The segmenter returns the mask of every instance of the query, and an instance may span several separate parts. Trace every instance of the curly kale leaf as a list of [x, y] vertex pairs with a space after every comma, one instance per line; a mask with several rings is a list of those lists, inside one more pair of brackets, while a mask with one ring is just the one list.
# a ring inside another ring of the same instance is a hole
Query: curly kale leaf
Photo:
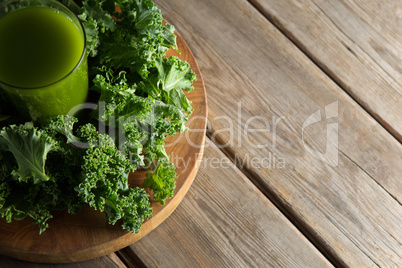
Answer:
[[79, 151], [66, 143], [67, 139], [64, 134], [70, 132], [66, 129], [72, 128], [74, 119], [61, 116], [53, 119], [39, 130], [33, 126], [33, 123], [27, 123], [22, 125], [5, 127], [1, 130], [0, 167], [0, 216], [5, 218], [8, 223], [14, 220], [20, 220], [28, 216], [32, 218], [34, 223], [38, 224], [40, 234], [48, 228], [47, 220], [51, 218], [51, 211], [63, 209], [67, 209], [69, 213], [77, 213], [84, 204], [77, 196], [74, 190], [74, 186], [80, 178], [77, 178], [77, 167], [81, 163]]
[[[0, 185], [0, 214], [5, 204], [7, 199], [9, 196], [11, 192], [11, 190], [8, 184], [8, 183], [3, 181]], [[11, 221], [11, 220], [12, 219], [8, 220]]]
[[60, 115], [49, 119], [43, 127], [49, 136], [50, 135], [61, 143], [66, 143], [68, 144], [73, 142], [76, 141], [76, 137], [74, 136], [73, 131], [74, 124], [78, 122], [78, 119], [74, 117], [70, 116], [64, 116]]
[[10, 175], [10, 170], [19, 168], [11, 161], [7, 160], [7, 158], [13, 155], [8, 155], [9, 152], [4, 151], [0, 151], [0, 158], [8, 163], [7, 166], [2, 166], [2, 170], [3, 172], [5, 167], [8, 171], [7, 174], [0, 172], [2, 176], [0, 180], [0, 217], [5, 218], [6, 222], [11, 222], [13, 220], [21, 220], [28, 216], [33, 219], [34, 223], [38, 224], [40, 234], [48, 228], [47, 220], [52, 218], [50, 211], [56, 209], [58, 205], [60, 192], [57, 188], [57, 184], [52, 181], [44, 181], [34, 184], [27, 182], [21, 182], [14, 180]]
[[79, 17], [83, 22], [87, 36], [87, 46], [90, 55], [95, 58], [94, 61], [98, 66], [107, 65], [116, 68], [128, 68], [131, 72], [138, 73], [141, 77], [146, 77], [148, 73], [148, 69], [152, 67], [156, 59], [162, 57], [168, 48], [176, 48], [176, 38], [174, 34], [174, 27], [169, 25], [162, 25], [162, 19], [161, 11], [149, 0], [135, 0], [131, 1], [121, 0], [112, 1], [108, 0], [99, 1], [91, 0], [79, 1], [82, 9]]
[[[175, 106], [163, 103], [164, 102], [156, 101], [152, 111], [145, 120], [140, 122], [145, 127], [142, 129], [147, 129], [147, 139], [143, 145], [144, 150], [144, 154], [150, 162], [153, 160], [157, 160], [157, 164], [153, 166], [152, 172], [147, 173], [146, 178], [142, 186], [153, 191], [155, 200], [162, 204], [165, 204], [166, 199], [174, 196], [175, 182], [177, 175], [175, 172], [175, 167], [173, 163], [169, 162], [169, 157], [166, 152], [164, 147], [165, 143], [166, 133], [173, 135], [177, 133], [186, 130], [186, 123], [189, 116]], [[166, 119], [170, 117], [170, 121]], [[147, 163], [147, 165], [151, 165], [151, 163]]]
[[81, 21], [85, 31], [86, 35], [86, 40], [87, 52], [90, 56], [95, 57], [98, 53], [98, 47], [100, 44], [100, 34], [106, 31], [112, 31], [116, 29], [115, 22], [112, 17], [108, 12], [103, 10], [103, 6], [106, 1], [99, 1], [89, 0], [87, 1], [80, 1], [81, 12], [78, 16]]
[[151, 99], [138, 96], [134, 94], [135, 90], [135, 86], [129, 87], [126, 81], [125, 72], [120, 72], [119, 76], [118, 83], [113, 83], [116, 79], [108, 82], [108, 78], [98, 74], [93, 81], [94, 84], [93, 89], [101, 93], [97, 108], [95, 111], [96, 116], [106, 124], [109, 118], [116, 118], [118, 121], [122, 118], [130, 118], [134, 120], [142, 117], [150, 111], [152, 106], [152, 102]]
[[[92, 144], [91, 148], [87, 149], [83, 159], [82, 168], [83, 180], [75, 189], [79, 197], [86, 203], [98, 210], [105, 211], [106, 217], [110, 224], [114, 224], [121, 219], [123, 224], [122, 227], [130, 231], [138, 232], [143, 221], [150, 218], [152, 214], [152, 210], [145, 190], [138, 188], [130, 188], [128, 184], [128, 175], [130, 171], [129, 160], [116, 147], [114, 142], [110, 136], [105, 134], [99, 134], [93, 125], [87, 124], [79, 129], [79, 136]], [[99, 141], [95, 144], [94, 137]]]
[[157, 165], [154, 165], [153, 172], [147, 173], [146, 178], [144, 181], [143, 186], [152, 190], [154, 199], [164, 205], [167, 198], [170, 198], [174, 196], [174, 190], [176, 186], [175, 183], [175, 179], [177, 178], [177, 174], [175, 172], [175, 166], [168, 159], [164, 159], [159, 161]]
[[[99, 62], [102, 64], [109, 64], [116, 68], [128, 68], [131, 72], [135, 72], [139, 74], [143, 77], [147, 76], [149, 68], [153, 66], [156, 59], [164, 56], [165, 52], [170, 48], [176, 48], [176, 41], [173, 26], [162, 26], [162, 15], [160, 10], [149, 0], [137, 0], [131, 1], [119, 0], [115, 2], [120, 8], [121, 12], [115, 12], [117, 31], [110, 31], [101, 36], [101, 44], [100, 48], [104, 61]], [[115, 40], [115, 42], [102, 42], [102, 40]]]
[[131, 161], [132, 170], [135, 170], [137, 165], [144, 165], [144, 156], [141, 155], [144, 148], [144, 155], [150, 159], [168, 158], [163, 145], [167, 134], [174, 135], [187, 129], [186, 124], [189, 116], [177, 106], [158, 100], [153, 101], [149, 98], [138, 96], [134, 94], [135, 90], [128, 87], [125, 79], [121, 79], [119, 83], [114, 83], [106, 76], [98, 75], [94, 80], [94, 89], [101, 93], [100, 101], [95, 114], [100, 121], [109, 126], [113, 133], [117, 133], [115, 141], [120, 150], [124, 150]]
[[27, 182], [31, 179], [35, 184], [41, 182], [50, 180], [50, 178], [45, 171], [45, 163], [47, 155], [55, 146], [55, 141], [48, 136], [41, 130], [39, 130], [32, 125], [34, 124], [30, 122], [23, 125], [13, 125], [8, 127], [4, 127], [0, 132], [0, 149], [11, 152], [17, 163], [19, 169], [12, 172], [15, 179], [21, 182]]
[[54, 210], [57, 202], [57, 193], [53, 189], [55, 185], [53, 182], [49, 182], [27, 186], [23, 185], [19, 185], [12, 181], [3, 181], [0, 185], [0, 216], [10, 223], [13, 220], [21, 220], [28, 216], [32, 218], [34, 223], [38, 225], [40, 234], [49, 227], [47, 222], [52, 216], [50, 211]]
[[191, 103], [184, 94], [183, 90], [190, 92], [195, 88], [191, 85], [196, 78], [195, 73], [190, 69], [190, 65], [186, 62], [172, 56], [168, 58], [160, 58], [155, 61], [155, 68], [144, 81], [140, 83], [140, 90], [141, 90], [149, 94], [152, 98], [159, 99], [168, 104], [172, 104], [189, 113], [192, 113]]

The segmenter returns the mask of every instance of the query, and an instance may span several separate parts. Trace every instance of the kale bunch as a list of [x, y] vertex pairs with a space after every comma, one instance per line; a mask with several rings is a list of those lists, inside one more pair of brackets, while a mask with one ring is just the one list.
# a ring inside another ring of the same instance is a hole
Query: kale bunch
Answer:
[[[174, 194], [176, 174], [175, 167], [170, 161], [164, 147], [166, 137], [187, 130], [186, 124], [193, 107], [183, 92], [193, 90], [192, 83], [196, 78], [188, 63], [174, 57], [165, 57], [167, 49], [177, 49], [174, 27], [163, 23], [161, 12], [150, 0], [95, 0], [71, 1], [59, 0], [67, 5], [74, 5], [86, 32], [90, 82], [89, 109], [70, 115], [62, 115], [39, 122], [23, 122], [5, 107], [0, 111], [0, 216], [9, 222], [29, 217], [37, 224], [41, 233], [49, 227], [47, 222], [52, 216], [51, 211], [66, 209], [70, 213], [78, 213], [85, 204], [104, 212], [109, 224], [121, 223], [122, 228], [132, 232], [138, 232], [143, 222], [153, 215], [147, 190], [153, 194], [154, 199], [162, 204]], [[139, 168], [149, 170], [142, 188], [128, 186], [128, 174]], [[0, 101], [8, 104], [6, 96], [0, 93]]]

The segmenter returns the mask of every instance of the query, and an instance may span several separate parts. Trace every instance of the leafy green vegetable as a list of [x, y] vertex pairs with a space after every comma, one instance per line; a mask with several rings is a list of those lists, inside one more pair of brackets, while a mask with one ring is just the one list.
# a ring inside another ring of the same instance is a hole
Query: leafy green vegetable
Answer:
[[178, 176], [175, 172], [175, 166], [170, 162], [166, 160], [161, 160], [155, 167], [153, 173], [148, 173], [144, 182], [144, 186], [148, 188], [153, 190], [154, 194], [154, 199], [160, 201], [164, 205], [167, 198], [173, 197], [173, 193], [175, 186], [174, 179]]
[[183, 92], [183, 90], [189, 91], [193, 90], [192, 82], [195, 78], [195, 74], [189, 69], [189, 64], [173, 56], [168, 58], [160, 58], [155, 61], [156, 70], [153, 71], [145, 81], [140, 83], [142, 90], [148, 93], [149, 96], [161, 99], [168, 104], [172, 104], [189, 113], [192, 113], [191, 103], [187, 98]]
[[[88, 0], [86, 1], [78, 1], [83, 13], [79, 16], [82, 21], [87, 34], [88, 44], [88, 50], [91, 56], [95, 57], [96, 64], [100, 66], [105, 65], [115, 68], [126, 68], [132, 72], [137, 73], [143, 77], [147, 76], [149, 69], [153, 67], [154, 63], [158, 58], [162, 58], [169, 48], [176, 48], [176, 39], [174, 33], [174, 27], [169, 25], [162, 25], [163, 18], [159, 9], [149, 0], [125, 0], [107, 1]], [[116, 6], [119, 7], [120, 12], [117, 11]], [[103, 55], [100, 57], [96, 57], [98, 54]]]
[[[150, 218], [152, 214], [148, 192], [152, 193], [155, 200], [163, 204], [174, 195], [176, 174], [175, 167], [170, 161], [164, 147], [166, 137], [186, 130], [187, 121], [192, 111], [191, 104], [182, 90], [191, 91], [195, 75], [190, 69], [189, 64], [175, 57], [166, 58], [165, 53], [169, 48], [177, 49], [173, 26], [161, 23], [163, 19], [159, 9], [149, 0], [76, 0], [59, 0], [65, 4], [78, 5], [78, 16], [82, 22], [86, 33], [88, 59], [90, 70], [90, 95], [88, 102], [97, 103], [94, 111], [84, 111], [74, 116], [61, 115], [51, 118], [46, 122], [26, 122], [14, 115], [6, 96], [0, 90], [0, 168], [0, 215], [9, 222], [29, 217], [38, 225], [40, 233], [49, 227], [47, 222], [52, 216], [51, 212], [55, 210], [66, 210], [70, 213], [78, 213], [85, 204], [104, 212], [109, 224], [120, 223], [123, 229], [138, 233], [143, 221]], [[128, 183], [128, 174], [139, 167], [148, 171], [142, 188], [131, 188]]]
[[[103, 134], [99, 134], [96, 129], [92, 124], [87, 124], [80, 128], [79, 132], [81, 137], [86, 138], [92, 147], [87, 150], [83, 158], [84, 162], [82, 166], [83, 177], [84, 179], [75, 189], [78, 195], [83, 201], [96, 209], [106, 212], [106, 217], [111, 224], [115, 224], [117, 220], [123, 219], [124, 226], [123, 227], [131, 231], [138, 232], [142, 221], [151, 217], [152, 211], [149, 207], [150, 204], [145, 191], [139, 188], [129, 188], [127, 178], [130, 171], [130, 167], [128, 159], [115, 147], [115, 143], [109, 135]], [[136, 198], [142, 202], [135, 202]], [[94, 141], [98, 141], [95, 147]]]
[[27, 182], [32, 179], [35, 184], [39, 183], [42, 181], [47, 181], [50, 179], [45, 172], [45, 163], [47, 155], [55, 146], [55, 142], [49, 137], [43, 134], [43, 131], [34, 128], [33, 123], [29, 122], [24, 125], [5, 127], [0, 132], [0, 149], [11, 152], [16, 160], [17, 161], [18, 169], [13, 171], [12, 174], [15, 179], [20, 182]]

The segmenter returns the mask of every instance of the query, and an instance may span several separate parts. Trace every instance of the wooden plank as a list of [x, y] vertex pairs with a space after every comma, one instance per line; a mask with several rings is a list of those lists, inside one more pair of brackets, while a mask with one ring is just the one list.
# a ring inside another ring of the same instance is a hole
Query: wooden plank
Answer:
[[132, 254], [139, 257], [146, 267], [263, 267], [268, 265], [274, 267], [327, 267], [331, 266], [327, 261], [293, 225], [286, 219], [230, 161], [214, 144], [208, 142], [198, 175], [186, 197], [172, 215], [151, 233], [119, 253], [126, 256], [130, 259]]
[[32, 263], [23, 261], [0, 255], [0, 267], [5, 268], [25, 267], [26, 268], [114, 268], [112, 267], [119, 268], [124, 268], [126, 267], [122, 261], [115, 254], [111, 254], [106, 256], [94, 259], [94, 260], [87, 261], [75, 263], [63, 264], [48, 264]]
[[[180, 0], [156, 1], [166, 18], [175, 25], [189, 44], [197, 59], [206, 82], [209, 106], [209, 116], [211, 136], [238, 165], [252, 176], [254, 181], [332, 261], [337, 264], [359, 267], [382, 266], [394, 266], [402, 263], [402, 204], [402, 148], [400, 143], [396, 140], [318, 68], [252, 6], [245, 0], [221, 1], [206, 0], [202, 1], [188, 0], [184, 6]], [[326, 152], [326, 144], [329, 149], [335, 148], [334, 162], [320, 160], [312, 152]], [[328, 122], [323, 120], [314, 124], [306, 125], [322, 118], [315, 112], [320, 111], [323, 117], [326, 113], [327, 108]]]
[[266, 0], [250, 0], [258, 9], [324, 70], [333, 79], [402, 143], [402, 14], [402, 2], [398, 0], [385, 1], [377, 0], [337, 0], [333, 1], [317, 0], [298, 1]]

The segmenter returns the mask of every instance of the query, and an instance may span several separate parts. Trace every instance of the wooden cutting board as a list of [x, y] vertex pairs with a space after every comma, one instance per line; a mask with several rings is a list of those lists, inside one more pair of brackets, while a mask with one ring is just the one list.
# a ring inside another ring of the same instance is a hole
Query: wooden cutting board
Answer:
[[[197, 74], [197, 80], [194, 84], [195, 90], [185, 95], [193, 102], [194, 111], [189, 120], [190, 131], [172, 137], [168, 137], [166, 141], [166, 149], [176, 167], [176, 171], [178, 175], [176, 182], [175, 196], [163, 206], [156, 202], [151, 202], [153, 209], [153, 216], [143, 224], [139, 233], [133, 234], [123, 230], [118, 224], [114, 226], [108, 224], [103, 214], [86, 206], [78, 215], [71, 215], [66, 212], [56, 212], [53, 219], [49, 220], [49, 229], [39, 236], [38, 227], [32, 223], [31, 219], [25, 219], [21, 221], [14, 221], [8, 224], [4, 219], [0, 219], [0, 254], [27, 261], [46, 263], [64, 263], [84, 261], [105, 255], [119, 250], [133, 243], [143, 237], [154, 229], [168, 217], [180, 203], [189, 189], [199, 168], [203, 153], [205, 138], [207, 112], [206, 93], [200, 70], [194, 57], [184, 40], [178, 35], [177, 41], [180, 54], [173, 50], [169, 50], [167, 55], [174, 55], [190, 63], [192, 70]], [[137, 171], [129, 176], [130, 186], [140, 186], [145, 177], [145, 171]]]

